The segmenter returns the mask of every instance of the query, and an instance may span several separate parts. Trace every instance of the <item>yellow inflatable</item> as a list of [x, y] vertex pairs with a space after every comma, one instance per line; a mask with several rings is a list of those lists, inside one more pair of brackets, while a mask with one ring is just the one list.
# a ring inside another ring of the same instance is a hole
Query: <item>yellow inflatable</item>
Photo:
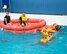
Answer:
[[47, 35], [51, 32], [54, 33], [56, 31], [49, 28], [46, 29], [42, 28], [41, 33], [45, 35]]
[[51, 40], [52, 40], [53, 36], [52, 38], [52, 34], [49, 34], [49, 35], [41, 39], [40, 42], [45, 43]]
[[48, 42], [48, 39], [47, 38], [44, 38], [39, 41], [43, 43], [46, 42], [44, 43]]
[[23, 14], [21, 15], [22, 21], [27, 21], [27, 18], [25, 14]]
[[52, 34], [49, 34], [47, 37], [48, 41], [52, 40], [53, 37]]

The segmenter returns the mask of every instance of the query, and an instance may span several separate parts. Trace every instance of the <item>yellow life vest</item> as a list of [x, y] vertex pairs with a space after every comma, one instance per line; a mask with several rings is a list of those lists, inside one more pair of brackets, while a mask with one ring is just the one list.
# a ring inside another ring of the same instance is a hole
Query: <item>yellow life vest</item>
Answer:
[[48, 35], [47, 37], [48, 41], [52, 40], [53, 36], [51, 34], [50, 38]]
[[41, 30], [41, 33], [44, 35], [48, 35], [49, 32], [54, 32], [56, 31], [49, 28], [48, 27], [44, 33], [44, 29]]
[[40, 42], [44, 43], [48, 42], [48, 39], [41, 39]]
[[45, 30], [47, 31], [45, 32], [49, 32], [47, 33], [51, 32], [55, 32], [56, 31], [49, 28]]
[[45, 43], [51, 40], [52, 40], [53, 36], [51, 34], [50, 38], [48, 35], [47, 38], [48, 39], [41, 39], [40, 42]]
[[27, 21], [27, 17], [22, 15], [22, 17], [21, 15], [22, 21]]
[[56, 24], [55, 22], [54, 27], [58, 26], [57, 22]]

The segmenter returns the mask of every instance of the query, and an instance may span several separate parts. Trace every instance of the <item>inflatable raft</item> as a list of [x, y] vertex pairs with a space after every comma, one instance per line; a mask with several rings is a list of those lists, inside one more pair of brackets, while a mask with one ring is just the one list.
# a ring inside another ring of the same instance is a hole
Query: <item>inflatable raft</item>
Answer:
[[11, 24], [5, 25], [4, 26], [3, 20], [0, 20], [0, 27], [1, 27], [6, 31], [15, 33], [19, 34], [26, 33], [30, 33], [35, 31], [36, 29], [36, 31], [40, 30], [40, 28], [44, 27], [46, 25], [46, 21], [42, 19], [28, 19], [27, 23], [26, 21], [26, 26], [23, 26], [19, 24], [19, 20], [17, 19], [13, 19], [12, 21], [11, 19]]

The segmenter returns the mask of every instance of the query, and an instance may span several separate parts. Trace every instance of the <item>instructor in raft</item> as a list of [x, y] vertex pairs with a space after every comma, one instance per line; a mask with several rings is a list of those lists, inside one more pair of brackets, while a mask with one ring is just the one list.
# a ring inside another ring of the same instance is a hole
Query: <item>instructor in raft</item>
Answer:
[[5, 25], [9, 24], [11, 20], [9, 14], [9, 12], [7, 11], [5, 16], [4, 19], [4, 23]]
[[24, 26], [26, 26], [26, 21], [28, 20], [24, 12], [20, 17], [19, 20], [20, 24]]

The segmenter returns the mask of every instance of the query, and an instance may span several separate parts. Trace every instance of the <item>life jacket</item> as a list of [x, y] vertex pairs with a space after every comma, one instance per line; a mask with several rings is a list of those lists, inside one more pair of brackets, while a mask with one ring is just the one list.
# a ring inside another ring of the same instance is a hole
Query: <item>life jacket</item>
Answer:
[[21, 17], [22, 21], [27, 21], [27, 17], [22, 15]]

